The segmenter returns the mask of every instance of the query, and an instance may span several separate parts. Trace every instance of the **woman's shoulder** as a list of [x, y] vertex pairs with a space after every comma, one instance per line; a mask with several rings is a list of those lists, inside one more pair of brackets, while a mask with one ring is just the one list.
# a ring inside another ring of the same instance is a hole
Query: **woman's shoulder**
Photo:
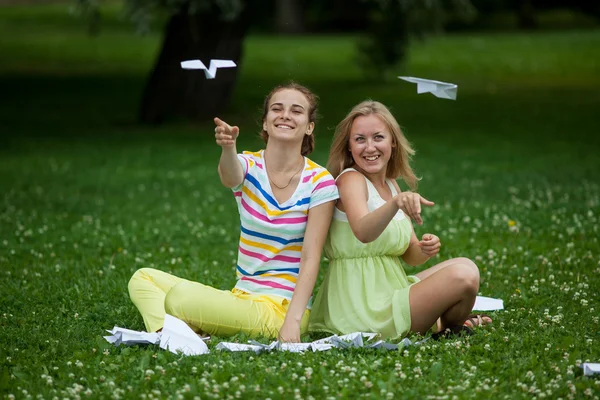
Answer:
[[245, 160], [248, 169], [254, 168], [255, 166], [262, 170], [263, 167], [263, 150], [257, 151], [243, 151], [237, 155], [240, 161]]
[[326, 170], [326, 168], [307, 157], [305, 155], [306, 165], [307, 169], [312, 170]]
[[305, 176], [309, 176], [312, 178], [311, 181], [315, 182], [323, 180], [333, 180], [333, 176], [331, 174], [326, 168], [315, 162], [307, 157], [305, 157], [306, 161]]
[[239, 155], [243, 156], [243, 157], [255, 160], [262, 160], [263, 158], [263, 150], [253, 151], [245, 151], [245, 150], [241, 152], [243, 153], [239, 153]]
[[335, 181], [339, 189], [339, 187], [351, 185], [352, 186], [356, 185], [365, 186], [367, 185], [367, 178], [360, 172], [352, 168], [347, 168], [340, 173]]

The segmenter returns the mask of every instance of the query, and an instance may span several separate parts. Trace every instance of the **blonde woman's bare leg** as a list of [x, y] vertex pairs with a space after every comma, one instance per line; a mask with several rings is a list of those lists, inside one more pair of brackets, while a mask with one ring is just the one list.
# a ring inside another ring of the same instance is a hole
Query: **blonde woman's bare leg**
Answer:
[[415, 332], [424, 333], [428, 330], [440, 319], [440, 329], [455, 325], [462, 325], [472, 310], [479, 287], [479, 271], [476, 265], [470, 260], [466, 258], [455, 258], [439, 264], [423, 272], [433, 270], [427, 274], [422, 274], [422, 280], [411, 287], [409, 297], [411, 312], [411, 331]]
[[423, 280], [435, 273], [451, 265], [458, 263], [468, 264], [472, 264], [475, 269], [478, 267], [469, 259], [464, 257], [456, 257], [458, 258], [453, 258], [439, 263], [435, 265], [416, 274], [417, 277], [421, 280]]

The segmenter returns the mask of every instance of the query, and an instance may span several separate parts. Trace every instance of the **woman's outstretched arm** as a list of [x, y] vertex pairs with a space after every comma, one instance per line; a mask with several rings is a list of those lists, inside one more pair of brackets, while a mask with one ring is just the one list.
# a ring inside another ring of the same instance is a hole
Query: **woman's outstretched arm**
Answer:
[[239, 128], [236, 126], [231, 126], [218, 118], [214, 118], [215, 126], [215, 136], [216, 142], [222, 149], [222, 151], [218, 167], [219, 176], [223, 185], [229, 188], [233, 188], [243, 182], [244, 176], [244, 172], [237, 157], [236, 140], [239, 134]]

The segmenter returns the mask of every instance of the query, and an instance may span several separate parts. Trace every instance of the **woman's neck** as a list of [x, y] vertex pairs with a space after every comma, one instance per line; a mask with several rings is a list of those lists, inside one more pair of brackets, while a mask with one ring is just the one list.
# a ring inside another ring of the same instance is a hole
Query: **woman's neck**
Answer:
[[264, 151], [265, 162], [268, 163], [269, 171], [286, 172], [296, 171], [299, 167], [300, 163], [304, 161], [304, 157], [301, 155], [300, 148], [291, 148], [284, 146], [280, 146], [272, 145], [269, 143]]
[[386, 187], [386, 170], [383, 170], [373, 174], [366, 173], [365, 171], [355, 165], [352, 167], [362, 174], [377, 187]]

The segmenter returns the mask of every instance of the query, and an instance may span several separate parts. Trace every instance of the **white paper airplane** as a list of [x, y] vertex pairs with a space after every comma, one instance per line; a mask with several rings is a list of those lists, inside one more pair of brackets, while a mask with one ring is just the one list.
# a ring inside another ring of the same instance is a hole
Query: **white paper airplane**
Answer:
[[199, 69], [204, 70], [205, 75], [207, 79], [214, 79], [216, 75], [217, 68], [227, 68], [236, 67], [236, 65], [233, 61], [229, 60], [224, 60], [216, 59], [210, 60], [209, 69], [204, 65], [201, 60], [195, 59], [197, 60], [189, 60], [180, 62], [183, 69]]
[[449, 83], [433, 80], [411, 77], [399, 76], [400, 79], [413, 83], [417, 83], [417, 93], [420, 94], [429, 92], [438, 98], [442, 98], [456, 100], [457, 90], [457, 85], [455, 84]]

